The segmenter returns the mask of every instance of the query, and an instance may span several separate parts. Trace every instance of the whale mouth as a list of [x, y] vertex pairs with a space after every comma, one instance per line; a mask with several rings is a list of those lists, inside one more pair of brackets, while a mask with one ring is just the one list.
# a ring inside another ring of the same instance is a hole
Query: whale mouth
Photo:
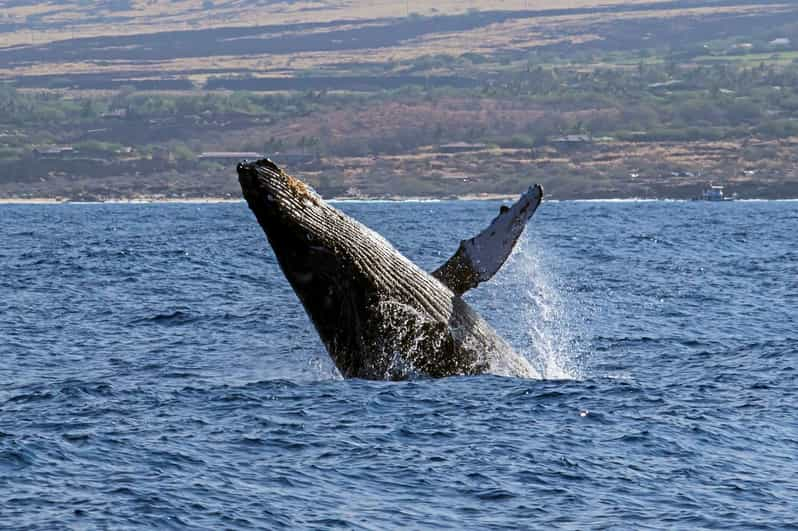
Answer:
[[[316, 252], [327, 247], [332, 236], [326, 232], [327, 228], [319, 220], [324, 218], [323, 201], [312, 189], [302, 182], [286, 173], [269, 159], [255, 161], [242, 161], [236, 166], [243, 195], [265, 232], [274, 249], [280, 249], [285, 256], [299, 252]], [[303, 271], [302, 267], [289, 270]]]
[[237, 166], [238, 179], [245, 197], [249, 202], [274, 202], [280, 192], [285, 192], [287, 188], [287, 178], [283, 171], [268, 159], [251, 162], [242, 160]]
[[237, 164], [237, 170], [239, 182], [242, 188], [242, 190], [245, 194], [255, 189], [257, 185], [257, 173], [254, 171], [253, 164], [245, 160]]
[[319, 196], [304, 183], [286, 173], [269, 159], [262, 159], [254, 162], [242, 161], [236, 166], [242, 191], [245, 198], [253, 207], [259, 204], [270, 206], [280, 206], [292, 209], [299, 208], [308, 201], [318, 203]]

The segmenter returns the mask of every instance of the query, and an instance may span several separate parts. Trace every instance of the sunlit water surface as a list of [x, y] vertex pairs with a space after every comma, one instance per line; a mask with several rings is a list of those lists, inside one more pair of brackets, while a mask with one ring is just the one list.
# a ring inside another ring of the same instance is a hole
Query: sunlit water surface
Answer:
[[[0, 528], [78, 528], [462, 528], [783, 529], [798, 526], [798, 377], [798, 202], [688, 203], [549, 202], [542, 205], [509, 263], [494, 280], [468, 295], [469, 302], [549, 379], [538, 381], [482, 376], [394, 383], [341, 380], [269, 250], [261, 231], [245, 204], [0, 206]], [[339, 204], [342, 209], [386, 235], [402, 252], [431, 270], [495, 216], [499, 202]]]

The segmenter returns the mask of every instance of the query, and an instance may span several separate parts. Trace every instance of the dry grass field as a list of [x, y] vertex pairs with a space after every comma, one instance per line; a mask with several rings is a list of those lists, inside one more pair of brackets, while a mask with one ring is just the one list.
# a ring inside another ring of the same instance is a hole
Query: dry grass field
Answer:
[[286, 25], [304, 23], [325, 23], [343, 21], [367, 21], [377, 19], [406, 17], [412, 14], [425, 15], [453, 15], [475, 10], [506, 11], [569, 9], [616, 5], [655, 4], [668, 0], [501, 0], [495, 1], [473, 0], [441, 0], [434, 2], [419, 0], [394, 1], [390, 0], [347, 1], [343, 0], [284, 2], [260, 1], [142, 0], [113, 2], [74, 1], [48, 2], [0, 1], [2, 12], [0, 23], [20, 25], [17, 30], [5, 33], [0, 38], [0, 47], [46, 43], [74, 38], [143, 34], [166, 31], [188, 30], [255, 25]]
[[[280, 77], [299, 75], [309, 71], [346, 71], [352, 64], [409, 61], [432, 55], [489, 54], [503, 50], [529, 50], [560, 44], [577, 44], [605, 39], [596, 28], [627, 19], [661, 21], [725, 14], [772, 13], [792, 7], [790, 3], [730, 2], [719, 3], [658, 0], [502, 0], [490, 2], [478, 0], [429, 2], [420, 0], [392, 1], [388, 0], [300, 2], [193, 0], [133, 0], [40, 2], [0, 1], [0, 79], [10, 80], [24, 76], [62, 76], [78, 74], [119, 75], [123, 73], [131, 79], [156, 79], [167, 74], [190, 80], [197, 89], [214, 73]], [[317, 45], [281, 48], [277, 43], [317, 38]], [[134, 51], [152, 47], [168, 49], [158, 57], [136, 56]], [[396, 33], [396, 39], [376, 39], [370, 45], [368, 28], [387, 34]], [[413, 28], [402, 22], [426, 18], [434, 19], [422, 28]], [[190, 53], [198, 41], [206, 45], [201, 53]], [[354, 47], [339, 43], [339, 39], [359, 40]], [[229, 35], [224, 31], [242, 28], [253, 31]], [[452, 16], [475, 19], [452, 24]]]

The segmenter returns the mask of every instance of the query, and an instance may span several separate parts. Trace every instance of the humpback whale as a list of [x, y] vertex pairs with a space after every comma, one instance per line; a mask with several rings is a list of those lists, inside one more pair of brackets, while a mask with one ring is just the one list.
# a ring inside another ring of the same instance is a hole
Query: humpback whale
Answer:
[[438, 377], [487, 373], [505, 376], [535, 378], [539, 376], [526, 358], [516, 353], [462, 297], [465, 292], [492, 277], [508, 257], [528, 221], [542, 200], [543, 191], [539, 185], [531, 186], [512, 207], [502, 206], [498, 216], [478, 235], [462, 242], [453, 256], [435, 271], [428, 273], [401, 254], [382, 236], [328, 204], [305, 183], [289, 175], [269, 159], [239, 162], [237, 170], [244, 197], [266, 235], [284, 274], [307, 312], [330, 356], [344, 377], [378, 380], [399, 380], [417, 376]]

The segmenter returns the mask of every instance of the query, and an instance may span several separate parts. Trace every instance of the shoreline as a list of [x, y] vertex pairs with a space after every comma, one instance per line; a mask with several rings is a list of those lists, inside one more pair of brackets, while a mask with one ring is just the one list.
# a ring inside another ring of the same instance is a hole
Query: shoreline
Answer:
[[231, 203], [244, 202], [243, 198], [237, 199], [214, 197], [178, 198], [146, 197], [116, 198], [93, 200], [88, 200], [61, 198], [34, 197], [30, 198], [12, 198], [0, 197], [0, 205], [11, 205], [16, 204], [39, 205], [82, 204], [145, 204], [168, 203], [203, 204], [218, 203]]
[[[35, 197], [28, 198], [0, 197], [0, 205], [56, 205], [79, 204], [201, 204], [246, 203], [243, 198], [212, 197], [170, 198], [144, 196], [140, 197], [87, 200], [61, 198]], [[427, 202], [432, 203], [456, 201], [515, 201], [521, 194], [468, 194], [460, 196], [443, 197], [427, 196], [339, 197], [325, 198], [325, 201], [336, 203], [376, 203]], [[597, 203], [646, 202], [695, 202], [709, 203], [713, 201], [679, 198], [666, 198], [627, 197], [605, 198], [576, 197], [578, 198], [543, 198], [547, 202], [593, 202]], [[781, 198], [758, 198], [754, 197], [738, 199], [729, 202], [798, 202], [798, 198], [787, 197]]]

